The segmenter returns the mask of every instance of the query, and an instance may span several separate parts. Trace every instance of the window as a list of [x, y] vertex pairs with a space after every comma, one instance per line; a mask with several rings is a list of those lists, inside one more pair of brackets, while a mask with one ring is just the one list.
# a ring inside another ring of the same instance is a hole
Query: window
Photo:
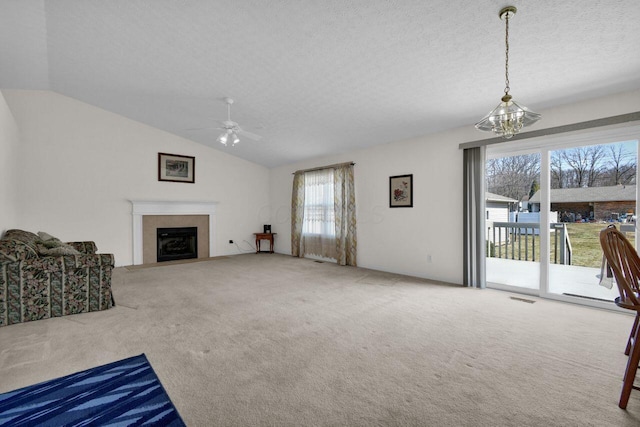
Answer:
[[332, 168], [327, 170], [311, 171], [305, 173], [305, 193], [304, 212], [302, 232], [303, 236], [317, 235], [331, 237], [335, 236], [334, 183]]
[[303, 257], [308, 254], [336, 260], [339, 265], [356, 265], [357, 236], [356, 232], [355, 203], [355, 193], [353, 167], [353, 162], [316, 169], [294, 172], [292, 199], [292, 224], [291, 244], [293, 256]]

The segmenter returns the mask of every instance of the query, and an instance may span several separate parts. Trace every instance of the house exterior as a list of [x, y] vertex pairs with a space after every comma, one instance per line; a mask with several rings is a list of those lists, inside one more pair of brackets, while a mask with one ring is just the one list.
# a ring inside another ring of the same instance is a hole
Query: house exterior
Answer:
[[508, 242], [508, 233], [493, 233], [493, 226], [494, 222], [510, 222], [510, 212], [514, 211], [518, 203], [517, 200], [504, 196], [488, 192], [485, 192], [486, 216], [487, 240], [495, 244], [502, 244]]
[[[585, 219], [601, 221], [616, 220], [623, 214], [636, 214], [636, 185], [616, 185], [618, 186], [550, 189], [550, 202], [552, 211], [558, 211], [561, 221], [570, 222]], [[540, 190], [532, 196], [530, 203], [535, 211], [540, 211]]]
[[504, 196], [488, 192], [485, 192], [486, 208], [486, 220], [494, 222], [509, 222], [509, 212], [516, 210], [518, 202], [517, 200]]

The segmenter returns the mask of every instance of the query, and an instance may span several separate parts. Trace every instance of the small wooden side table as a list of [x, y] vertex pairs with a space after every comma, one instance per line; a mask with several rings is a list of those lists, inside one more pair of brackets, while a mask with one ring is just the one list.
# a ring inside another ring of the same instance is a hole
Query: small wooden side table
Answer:
[[[265, 253], [274, 253], [274, 236], [278, 233], [254, 233], [256, 240], [256, 253], [264, 252]], [[268, 240], [270, 243], [270, 250], [268, 251], [261, 251], [260, 248], [260, 244], [261, 240]]]

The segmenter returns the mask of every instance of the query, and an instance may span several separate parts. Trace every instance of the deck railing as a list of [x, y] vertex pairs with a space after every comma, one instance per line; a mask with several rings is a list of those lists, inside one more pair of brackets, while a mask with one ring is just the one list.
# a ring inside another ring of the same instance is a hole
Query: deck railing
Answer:
[[[539, 223], [497, 222], [489, 223], [487, 238], [487, 257], [492, 257], [515, 260], [534, 261], [539, 260], [540, 256], [539, 244], [540, 228]], [[572, 251], [571, 243], [565, 223], [551, 223], [550, 227], [553, 234], [550, 239], [551, 249], [551, 262], [558, 264], [571, 265]]]

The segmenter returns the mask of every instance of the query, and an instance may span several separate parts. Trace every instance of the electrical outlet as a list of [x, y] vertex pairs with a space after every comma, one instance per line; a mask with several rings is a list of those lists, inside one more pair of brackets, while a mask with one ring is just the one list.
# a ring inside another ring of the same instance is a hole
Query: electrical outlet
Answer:
[[229, 244], [233, 244], [235, 242], [233, 240], [229, 240]]

